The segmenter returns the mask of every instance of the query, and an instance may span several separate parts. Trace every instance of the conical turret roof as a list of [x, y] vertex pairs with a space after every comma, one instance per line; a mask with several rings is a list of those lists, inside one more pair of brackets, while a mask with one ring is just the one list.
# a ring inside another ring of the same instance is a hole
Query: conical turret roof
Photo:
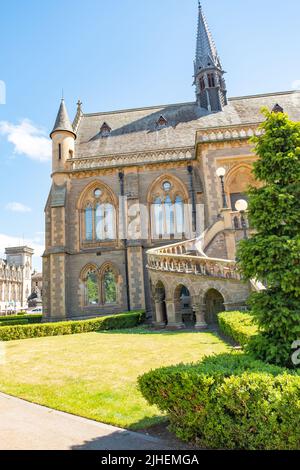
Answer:
[[75, 137], [76, 139], [76, 133], [75, 133], [71, 122], [68, 115], [67, 109], [65, 104], [64, 99], [62, 99], [55, 123], [54, 127], [50, 135], [51, 138], [54, 132], [62, 131], [66, 131], [72, 133]]

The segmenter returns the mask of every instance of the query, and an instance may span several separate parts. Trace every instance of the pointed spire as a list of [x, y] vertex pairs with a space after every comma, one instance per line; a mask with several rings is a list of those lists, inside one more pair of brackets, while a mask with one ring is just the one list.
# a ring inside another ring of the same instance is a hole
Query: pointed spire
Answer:
[[198, 17], [198, 21], [197, 42], [196, 47], [195, 70], [195, 75], [202, 69], [212, 67], [216, 67], [222, 71], [222, 67], [215, 44], [210, 31], [205, 17], [202, 8], [200, 1], [198, 3], [198, 8], [199, 12]]
[[76, 115], [73, 122], [73, 126], [74, 132], [77, 132], [80, 122], [81, 119], [83, 115], [82, 107], [82, 103], [80, 99], [79, 99], [77, 103], [77, 110]]
[[227, 97], [226, 84], [223, 76], [225, 72], [223, 70], [219, 56], [205, 17], [202, 8], [200, 1], [198, 3], [198, 25], [196, 49], [196, 56], [194, 64], [194, 84], [196, 87], [196, 99], [201, 108], [205, 109], [210, 112], [215, 112], [222, 111], [223, 107], [227, 105]]
[[64, 100], [64, 98], [62, 98], [60, 106], [55, 123], [54, 127], [50, 135], [51, 138], [54, 132], [61, 131], [66, 131], [71, 133], [76, 137], [73, 127], [69, 118], [68, 114]]

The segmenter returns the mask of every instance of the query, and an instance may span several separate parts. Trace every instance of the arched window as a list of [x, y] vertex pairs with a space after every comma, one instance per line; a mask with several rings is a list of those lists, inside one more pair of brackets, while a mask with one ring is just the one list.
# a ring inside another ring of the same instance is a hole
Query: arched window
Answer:
[[201, 76], [199, 81], [200, 85], [200, 89], [202, 92], [205, 88], [205, 83], [203, 75], [202, 78]]
[[116, 268], [109, 263], [105, 263], [103, 266], [98, 268], [96, 265], [88, 265], [81, 271], [80, 279], [83, 297], [82, 298], [83, 306], [87, 308], [96, 307], [100, 307], [105, 305], [118, 304], [119, 281], [120, 277]]
[[159, 197], [154, 200], [153, 209], [152, 219], [153, 221], [154, 234], [155, 238], [158, 237], [163, 234], [163, 212], [162, 201]]
[[115, 239], [115, 229], [116, 231], [115, 224], [115, 209], [113, 205], [111, 204], [105, 204], [104, 207], [104, 220], [105, 224], [104, 229], [105, 238], [111, 240]]
[[213, 73], [208, 73], [207, 78], [208, 76], [208, 85], [210, 88], [215, 87], [215, 78]]
[[95, 213], [95, 226], [96, 240], [104, 240], [105, 238], [104, 223], [105, 217], [104, 204], [96, 204]]
[[85, 220], [86, 240], [91, 241], [93, 238], [93, 209], [91, 205], [88, 205], [85, 210]]
[[117, 283], [116, 276], [114, 272], [111, 268], [107, 268], [104, 272], [103, 277], [103, 296], [104, 304], [109, 304], [116, 303], [117, 301]]
[[177, 196], [175, 200], [175, 211], [176, 229], [176, 233], [178, 234], [182, 234], [184, 231], [184, 205], [183, 200], [181, 196]]
[[170, 196], [168, 195], [167, 195], [164, 202], [165, 208], [165, 210], [166, 234], [174, 234], [174, 207]]
[[84, 206], [82, 221], [82, 233], [81, 237], [84, 242], [95, 243], [104, 241], [115, 240], [117, 236], [116, 231], [116, 210], [113, 196], [110, 191], [100, 184], [98, 185], [93, 185], [93, 187], [83, 195], [80, 207]]
[[150, 199], [151, 209], [152, 239], [172, 238], [182, 239], [185, 229], [184, 205], [187, 200], [184, 188], [178, 181], [172, 181], [172, 178], [168, 178], [164, 179], [160, 179], [151, 191], [152, 198]]
[[247, 199], [247, 193], [250, 186], [258, 187], [258, 183], [255, 179], [250, 166], [246, 165], [238, 165], [232, 168], [228, 174], [225, 181], [225, 190], [227, 194], [228, 200], [230, 201], [231, 209], [235, 212], [235, 206], [236, 202], [240, 199]]
[[98, 277], [96, 271], [91, 271], [87, 274], [85, 287], [86, 287], [85, 291], [86, 297], [86, 305], [90, 306], [99, 304], [99, 290]]

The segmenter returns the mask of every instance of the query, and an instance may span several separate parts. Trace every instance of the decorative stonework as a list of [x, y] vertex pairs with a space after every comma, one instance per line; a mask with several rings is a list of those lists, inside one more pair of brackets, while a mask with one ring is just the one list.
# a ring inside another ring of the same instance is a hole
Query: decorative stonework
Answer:
[[194, 150], [193, 146], [188, 148], [179, 148], [172, 150], [164, 150], [130, 154], [122, 154], [106, 156], [75, 158], [68, 161], [71, 165], [73, 171], [96, 169], [97, 168], [101, 169], [106, 168], [118, 167], [160, 162], [183, 161], [190, 161], [194, 159]]
[[214, 128], [207, 128], [198, 130], [197, 135], [197, 139], [198, 143], [203, 143], [218, 142], [240, 140], [248, 140], [252, 137], [261, 135], [263, 131], [259, 127], [260, 123], [255, 124], [240, 125], [220, 127]]

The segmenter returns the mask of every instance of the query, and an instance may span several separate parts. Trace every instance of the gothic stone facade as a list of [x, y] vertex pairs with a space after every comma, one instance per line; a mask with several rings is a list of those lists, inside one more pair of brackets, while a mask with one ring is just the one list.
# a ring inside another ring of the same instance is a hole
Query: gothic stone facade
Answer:
[[32, 260], [33, 251], [30, 247], [13, 247], [5, 249], [6, 256], [5, 260], [0, 259], [0, 312], [17, 311], [27, 308], [27, 300], [31, 291], [31, 282]]
[[[146, 254], [149, 249], [171, 243], [155, 235], [159, 233], [171, 233], [171, 242], [177, 242], [181, 231], [179, 214], [176, 218], [177, 227], [168, 227], [169, 222], [156, 213], [153, 204], [162, 207], [165, 219], [170, 206], [179, 207], [188, 203], [191, 232], [186, 239], [198, 235], [217, 221], [223, 205], [221, 186], [215, 171], [221, 166], [226, 169], [225, 191], [230, 214], [236, 222], [235, 203], [245, 192], [249, 184], [254, 183], [250, 168], [256, 158], [248, 138], [256, 133], [263, 118], [260, 111], [263, 106], [272, 109], [277, 102], [295, 120], [299, 120], [299, 94], [287, 92], [227, 99], [222, 67], [200, 7], [195, 68], [196, 102], [104, 113], [84, 114], [80, 102], [72, 125], [63, 100], [51, 135], [53, 146], [53, 162], [52, 185], [45, 211], [46, 225], [46, 248], [43, 259], [43, 300], [45, 317], [49, 320], [80, 318], [144, 308], [150, 313], [154, 308], [147, 267]], [[227, 230], [216, 233], [207, 249], [208, 257], [234, 259], [236, 239], [242, 235], [240, 230]], [[121, 230], [134, 214], [140, 233], [132, 240]], [[172, 297], [171, 287], [177, 288], [166, 276], [168, 295]], [[126, 198], [126, 212], [122, 196]], [[235, 299], [228, 295], [233, 305]]]

